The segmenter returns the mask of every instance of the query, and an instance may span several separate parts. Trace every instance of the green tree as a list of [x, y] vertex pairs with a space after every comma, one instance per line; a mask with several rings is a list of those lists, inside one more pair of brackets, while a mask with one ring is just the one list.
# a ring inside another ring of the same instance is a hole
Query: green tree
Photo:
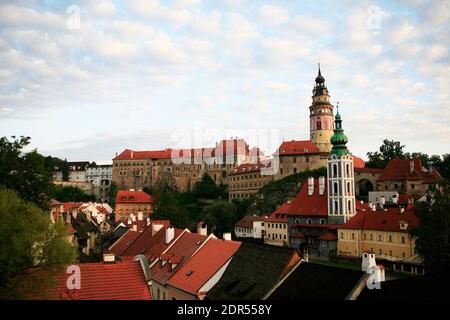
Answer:
[[156, 219], [166, 219], [170, 220], [173, 226], [183, 228], [187, 227], [189, 224], [189, 213], [179, 205], [174, 193], [168, 190], [164, 190], [155, 195], [154, 206], [154, 210], [153, 217]]
[[95, 201], [95, 196], [86, 194], [82, 189], [76, 187], [68, 186], [54, 185], [51, 189], [49, 196], [61, 202], [82, 202]]
[[218, 186], [212, 178], [208, 174], [204, 174], [201, 180], [196, 182], [193, 188], [192, 194], [197, 198], [208, 199], [215, 199], [219, 198], [223, 199], [227, 199], [228, 195], [224, 186]]
[[43, 209], [48, 208], [48, 194], [52, 185], [51, 180], [51, 176], [45, 163], [44, 157], [35, 150], [27, 153], [23, 153], [23, 148], [29, 144], [31, 138], [22, 136], [17, 139], [13, 135], [11, 141], [5, 137], [0, 138], [0, 186], [11, 189], [16, 190], [20, 197], [25, 200], [33, 202]]
[[113, 181], [112, 181], [107, 193], [107, 198], [108, 204], [112, 207], [114, 207], [118, 191], [118, 188], [115, 182]]
[[232, 232], [234, 224], [236, 221], [236, 206], [232, 203], [224, 201], [220, 201], [205, 207], [203, 214], [203, 219], [213, 233], [220, 237], [226, 232]]
[[370, 160], [366, 163], [367, 167], [378, 168], [384, 168], [389, 161], [393, 159], [401, 159], [405, 158], [404, 150], [405, 146], [398, 141], [391, 140], [385, 139], [379, 149], [379, 151], [373, 152], [368, 152], [367, 155]]
[[433, 198], [428, 201], [415, 203], [415, 213], [420, 219], [420, 223], [419, 227], [412, 230], [412, 234], [417, 236], [416, 245], [418, 252], [424, 261], [425, 267], [428, 273], [435, 274], [450, 273], [450, 195], [448, 186], [443, 186], [443, 192], [435, 192]]
[[[20, 199], [16, 191], [0, 188], [0, 299], [11, 299], [24, 298], [23, 294], [24, 276], [34, 269], [44, 270], [51, 269], [62, 270], [63, 266], [74, 262], [76, 258], [76, 249], [69, 244], [66, 240], [67, 227], [62, 222], [56, 224], [52, 223], [48, 214], [34, 204]], [[26, 277], [26, 288], [41, 288], [45, 285], [49, 285], [47, 277], [33, 278]]]
[[442, 176], [446, 179], [447, 179], [447, 182], [450, 181], [450, 154], [445, 154], [441, 156], [443, 157], [436, 155], [434, 155], [430, 157], [430, 164], [433, 168], [437, 169]]

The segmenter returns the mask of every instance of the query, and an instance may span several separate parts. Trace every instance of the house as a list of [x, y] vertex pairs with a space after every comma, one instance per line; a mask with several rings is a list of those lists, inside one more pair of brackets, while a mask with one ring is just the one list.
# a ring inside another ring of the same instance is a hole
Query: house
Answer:
[[365, 285], [366, 276], [365, 272], [311, 263], [301, 261], [287, 276], [266, 298], [268, 300], [280, 300], [284, 301], [288, 300], [343, 300], [350, 299], [352, 294], [358, 287], [361, 283]]
[[377, 180], [377, 191], [396, 191], [400, 194], [413, 195], [423, 195], [438, 183], [443, 178], [436, 169], [432, 168], [429, 170], [425, 170], [420, 159], [416, 158], [417, 159], [398, 159], [390, 160]]
[[[162, 300], [171, 299], [167, 285], [168, 282], [171, 278], [191, 257], [206, 241], [209, 237], [196, 233], [192, 233], [187, 230], [185, 230], [169, 247], [162, 252], [159, 257], [150, 263], [152, 286], [152, 295], [155, 300]], [[174, 228], [166, 229], [166, 236], [165, 243], [168, 244], [174, 239], [175, 233]], [[212, 234], [210, 237], [214, 237]]]
[[247, 215], [234, 224], [234, 233], [237, 238], [253, 238], [260, 239], [264, 238], [265, 232], [265, 222], [268, 218], [267, 216]]
[[400, 271], [406, 271], [414, 273], [423, 273], [423, 267], [416, 249], [416, 238], [412, 236], [410, 232], [414, 227], [418, 227], [420, 223], [419, 219], [414, 213], [414, 207], [411, 205], [406, 208], [386, 208], [382, 210], [375, 210], [361, 211], [346, 223], [338, 227], [338, 256], [353, 259], [359, 259], [364, 252], [373, 252], [388, 267]]
[[[71, 300], [152, 300], [151, 293], [148, 284], [148, 270], [145, 269], [145, 265], [138, 260], [136, 261], [116, 262], [112, 259], [101, 263], [84, 263], [65, 267], [63, 272], [45, 276], [53, 278], [56, 282], [55, 286], [46, 287], [37, 292], [35, 288], [27, 291], [26, 282], [24, 289], [30, 299]], [[38, 272], [32, 273], [27, 277], [42, 276], [42, 273]], [[79, 273], [79, 280], [71, 280]], [[69, 283], [72, 287], [67, 287]]]
[[137, 220], [146, 220], [147, 218], [151, 218], [153, 211], [153, 201], [152, 197], [143, 191], [139, 190], [129, 189], [131, 190], [122, 190], [118, 191], [116, 198], [115, 217], [115, 221], [121, 221], [125, 222], [130, 218], [132, 218], [132, 215], [137, 217], [141, 215], [143, 217]]
[[264, 242], [267, 244], [282, 246], [286, 246], [289, 244], [288, 221], [288, 214], [291, 204], [290, 200], [283, 204], [276, 209], [268, 218], [265, 222], [265, 235]]
[[267, 245], [255, 244], [246, 242], [242, 242], [222, 276], [215, 286], [207, 293], [205, 299], [212, 300], [258, 300], [262, 299], [277, 286], [280, 282], [289, 272], [301, 260], [299, 254], [293, 249]]
[[192, 300], [196, 299], [201, 300], [205, 297], [209, 290], [218, 282], [232, 260], [234, 255], [240, 246], [240, 242], [228, 240], [209, 238], [181, 268], [171, 277], [167, 283], [168, 293], [168, 298], [174, 300]]

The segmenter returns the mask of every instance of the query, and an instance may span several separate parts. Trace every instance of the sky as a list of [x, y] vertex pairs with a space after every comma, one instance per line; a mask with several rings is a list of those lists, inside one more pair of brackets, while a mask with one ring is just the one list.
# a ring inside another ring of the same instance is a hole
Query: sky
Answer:
[[449, 46], [450, 0], [370, 1], [219, 0], [37, 1], [0, 1], [0, 136], [31, 136], [30, 150], [36, 148], [41, 153], [71, 160], [86, 160], [107, 163], [124, 149], [151, 150], [172, 147], [209, 147], [221, 138], [244, 137], [251, 146], [257, 145], [270, 155], [283, 140], [309, 140], [309, 107], [319, 61], [334, 105], [339, 102], [345, 132], [349, 139], [348, 147], [352, 153], [365, 159], [367, 152], [377, 150], [384, 139], [393, 139], [406, 145], [406, 151], [442, 154], [450, 152], [450, 69]]

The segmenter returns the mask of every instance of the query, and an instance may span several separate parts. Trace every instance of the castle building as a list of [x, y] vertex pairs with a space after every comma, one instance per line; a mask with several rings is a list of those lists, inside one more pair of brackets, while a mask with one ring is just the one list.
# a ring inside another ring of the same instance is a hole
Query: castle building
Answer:
[[342, 120], [338, 111], [335, 120], [335, 128], [334, 133], [330, 140], [333, 147], [328, 157], [327, 171], [328, 189], [328, 210], [329, 222], [333, 224], [342, 224], [349, 220], [356, 212], [355, 194], [354, 175], [353, 158], [346, 146], [348, 139], [342, 127]]
[[329, 152], [332, 148], [330, 141], [333, 134], [333, 107], [330, 103], [330, 97], [329, 92], [325, 84], [325, 80], [321, 73], [320, 64], [318, 74], [315, 80], [315, 85], [313, 90], [312, 105], [309, 107], [310, 111], [310, 139], [321, 152]]

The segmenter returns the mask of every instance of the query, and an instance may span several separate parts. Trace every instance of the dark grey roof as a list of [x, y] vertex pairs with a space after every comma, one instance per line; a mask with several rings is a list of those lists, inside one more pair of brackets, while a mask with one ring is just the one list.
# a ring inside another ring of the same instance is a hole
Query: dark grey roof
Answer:
[[344, 300], [355, 287], [365, 274], [365, 272], [311, 263], [302, 262], [283, 282], [269, 297], [268, 300], [321, 300], [325, 299]]
[[365, 287], [356, 300], [435, 300], [450, 299], [450, 295], [448, 293], [448, 289], [450, 286], [450, 274], [443, 274], [441, 275], [413, 276], [406, 278], [387, 281], [381, 283], [381, 289], [373, 289], [371, 290]]
[[218, 300], [255, 300], [263, 298], [279, 281], [285, 274], [286, 269], [293, 256], [297, 255], [295, 250], [288, 248], [273, 246], [256, 244], [243, 242], [231, 261], [228, 267], [220, 280], [208, 293], [205, 299]]

